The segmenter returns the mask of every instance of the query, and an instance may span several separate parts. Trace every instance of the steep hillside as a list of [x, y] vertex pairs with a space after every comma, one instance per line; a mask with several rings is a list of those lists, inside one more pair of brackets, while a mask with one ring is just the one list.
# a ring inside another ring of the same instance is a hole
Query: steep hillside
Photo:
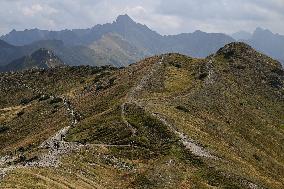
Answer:
[[49, 49], [53, 51], [62, 61], [69, 65], [85, 65], [100, 66], [108, 64], [111, 64], [111, 62], [103, 61], [101, 59], [102, 56], [91, 49], [85, 46], [66, 46], [62, 41], [56, 40], [44, 40], [40, 41], [36, 41], [28, 45], [20, 46], [15, 46], [8, 44], [4, 41], [0, 41], [0, 66], [4, 66], [24, 56], [28, 56], [38, 49], [43, 48]]
[[32, 69], [49, 68], [53, 68], [62, 66], [65, 64], [51, 51], [46, 49], [42, 49], [42, 48], [33, 53], [29, 56], [25, 56], [19, 59], [13, 61], [7, 65], [3, 67], [0, 68], [0, 71], [8, 72], [13, 71], [19, 71]]
[[26, 46], [22, 46], [22, 49], [24, 49], [28, 52], [32, 52], [40, 48], [44, 48], [52, 50], [56, 55], [57, 56], [68, 65], [74, 66], [79, 65], [83, 65], [102, 66], [108, 64], [107, 60], [104, 62], [100, 61], [100, 54], [97, 53], [93, 50], [85, 46], [75, 45], [77, 46], [69, 46], [65, 45], [62, 41], [54, 40], [45, 40], [43, 41], [38, 41]]
[[231, 43], [205, 59], [196, 59], [178, 54], [166, 54], [149, 58], [123, 69], [107, 67], [98, 68], [86, 67], [69, 67], [9, 74], [1, 74], [0, 125], [0, 155], [0, 174], [5, 176], [0, 184], [2, 188], [28, 187], [49, 188], [280, 188], [284, 188], [284, 152], [283, 143], [284, 139], [283, 120], [284, 105], [283, 70], [278, 62], [254, 50], [248, 45], [241, 43]]
[[117, 34], [113, 34], [109, 33], [109, 34], [104, 35], [101, 39], [88, 46], [96, 52], [101, 61], [97, 61], [103, 64], [108, 61], [110, 65], [113, 65], [118, 67], [130, 65], [138, 60], [143, 57], [149, 56], [152, 54], [145, 49], [140, 49], [132, 45], [126, 40], [121, 36]]
[[25, 54], [22, 50], [15, 46], [9, 44], [4, 41], [0, 40], [0, 66], [2, 66], [7, 64], [16, 59], [21, 57], [25, 55]]

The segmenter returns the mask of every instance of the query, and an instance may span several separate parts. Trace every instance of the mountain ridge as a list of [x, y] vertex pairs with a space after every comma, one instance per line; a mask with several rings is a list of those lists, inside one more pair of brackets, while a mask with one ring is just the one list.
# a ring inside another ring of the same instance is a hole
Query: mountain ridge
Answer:
[[284, 36], [279, 34], [275, 34], [269, 30], [268, 29], [264, 29], [260, 27], [257, 27], [253, 33], [248, 37], [242, 38], [244, 37], [241, 37], [237, 40], [247, 43], [253, 47], [254, 48], [263, 53], [267, 54], [272, 57], [276, 59], [282, 63], [283, 66], [284, 64], [284, 54], [283, 56], [284, 48]]
[[[99, 57], [106, 57], [106, 61], [102, 63], [103, 65], [110, 64], [124, 66], [149, 56], [157, 54], [173, 52], [177, 52], [195, 57], [204, 57], [216, 51], [221, 47], [226, 44], [234, 41], [234, 39], [223, 34], [211, 34], [198, 31], [191, 34], [186, 34], [167, 36], [160, 35], [146, 26], [136, 22], [127, 15], [122, 15], [117, 17], [117, 18], [114, 22], [95, 26], [91, 28], [87, 29], [68, 30], [56, 31], [39, 30], [37, 29], [21, 31], [13, 31], [8, 34], [1, 37], [0, 39], [4, 40], [12, 44], [22, 45], [41, 40], [62, 40], [66, 47], [81, 46], [91, 49], [94, 43], [98, 43], [102, 38], [108, 34], [115, 34], [132, 46], [132, 49], [137, 49], [138, 58], [137, 55], [129, 56], [128, 49], [121, 48], [120, 52], [109, 57], [111, 55], [99, 54], [98, 52], [94, 52], [89, 56], [95, 55]], [[116, 46], [124, 47], [124, 42], [120, 41], [115, 41], [114, 47], [107, 47], [113, 52], [117, 51]], [[93, 57], [94, 61], [91, 65], [97, 65], [96, 61], [101, 62]], [[99, 47], [99, 51], [104, 50], [104, 45], [100, 48], [97, 44], [97, 50]], [[52, 49], [57, 54], [56, 50]]]
[[284, 70], [277, 61], [252, 49], [249, 45], [242, 43], [230, 43], [206, 58], [198, 59], [175, 53], [164, 54], [150, 57], [124, 68], [79, 66], [37, 70], [29, 70], [19, 73], [0, 73], [0, 113], [0, 175], [6, 175], [0, 183], [0, 187], [6, 188], [20, 185], [27, 188], [37, 186], [66, 188], [66, 185], [75, 188], [159, 188], [269, 188], [282, 189], [284, 181], [282, 177], [284, 172], [283, 149], [284, 132], [283, 127], [284, 96], [283, 92]]
[[[0, 37], [4, 40], [13, 44], [28, 44], [34, 42], [28, 46], [38, 43], [38, 40], [59, 40], [63, 42], [62, 48], [51, 46], [51, 50], [65, 62], [70, 65], [88, 65], [99, 66], [101, 65], [126, 66], [151, 55], [174, 52], [184, 54], [189, 56], [203, 58], [215, 52], [224, 45], [236, 41], [232, 37], [221, 33], [207, 33], [198, 30], [192, 33], [186, 33], [175, 35], [161, 35], [146, 26], [136, 22], [127, 15], [120, 15], [113, 23], [100, 24], [88, 29], [81, 29], [54, 31], [41, 30], [37, 29], [27, 30], [17, 32], [14, 30], [8, 34]], [[251, 39], [241, 40], [249, 44], [256, 49], [282, 62], [283, 64], [284, 39], [282, 35], [274, 34], [270, 31], [257, 28], [251, 36]], [[2, 59], [6, 64], [13, 59], [12, 53], [7, 53], [8, 55]], [[25, 50], [20, 53], [20, 57], [28, 54]], [[46, 48], [43, 42], [41, 47]], [[74, 56], [77, 51], [78, 57]], [[128, 49], [132, 49], [131, 53]]]

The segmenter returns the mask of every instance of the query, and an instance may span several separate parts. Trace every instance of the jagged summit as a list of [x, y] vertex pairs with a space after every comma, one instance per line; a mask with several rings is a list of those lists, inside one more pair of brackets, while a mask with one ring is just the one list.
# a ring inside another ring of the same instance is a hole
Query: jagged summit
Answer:
[[207, 33], [200, 30], [197, 30], [192, 33], [197, 34], [202, 34]]
[[258, 39], [256, 40], [262, 41], [266, 38], [270, 38], [272, 37], [273, 39], [274, 35], [270, 30], [266, 29], [265, 29], [258, 27], [258, 29], [257, 27], [253, 33], [252, 38], [254, 39]]
[[[236, 67], [243, 69], [245, 68], [249, 68], [255, 72], [255, 74], [259, 75], [258, 71], [261, 70], [264, 72], [266, 72], [270, 70], [278, 70], [277, 73], [281, 73], [280, 75], [283, 73], [281, 63], [268, 56], [257, 51], [254, 48], [247, 44], [242, 42], [234, 42], [224, 46], [224, 47], [218, 50], [214, 57], [218, 59], [219, 58], [223, 58], [227, 59], [223, 62], [229, 63], [231, 66]], [[282, 83], [277, 81], [281, 80], [277, 77], [282, 77], [283, 76], [274, 76], [278, 78], [276, 83]], [[281, 85], [282, 87], [282, 84], [278, 84]], [[269, 77], [271, 76], [266, 76]]]
[[240, 55], [244, 53], [246, 54], [251, 52], [254, 51], [255, 51], [251, 46], [245, 43], [241, 42], [232, 42], [234, 43], [230, 43], [226, 45], [220, 49], [218, 50], [216, 54], [223, 54], [228, 56], [231, 55], [238, 55], [236, 54]]
[[37, 63], [40, 68], [52, 68], [64, 65], [64, 64], [53, 52], [53, 51], [43, 48], [40, 48], [40, 49], [31, 54], [31, 59], [36, 63]]
[[260, 33], [264, 33], [273, 35], [273, 34], [270, 30], [261, 28], [262, 27], [257, 27], [254, 32], [255, 34]]
[[[218, 56], [220, 55], [227, 59], [233, 60], [236, 59], [243, 59], [249, 60], [253, 59], [255, 60], [261, 57], [262, 55], [255, 50], [249, 45], [243, 42], [234, 42], [226, 45], [217, 51], [216, 55]], [[243, 62], [243, 63], [248, 61], [240, 61]]]
[[32, 57], [36, 59], [44, 59], [42, 58], [47, 59], [52, 59], [57, 58], [56, 56], [52, 51], [45, 48], [40, 48], [40, 49], [31, 54], [31, 58]]
[[116, 23], [121, 24], [135, 23], [131, 17], [129, 15], [125, 14], [123, 15], [119, 15], [116, 20]]

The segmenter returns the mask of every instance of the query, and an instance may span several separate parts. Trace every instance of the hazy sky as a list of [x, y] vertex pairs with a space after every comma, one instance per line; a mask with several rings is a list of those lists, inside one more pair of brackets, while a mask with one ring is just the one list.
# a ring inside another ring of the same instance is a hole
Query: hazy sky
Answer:
[[14, 29], [19, 30], [35, 28], [57, 30], [68, 28], [68, 29], [77, 28], [88, 28], [100, 23], [112, 22], [120, 14], [128, 14], [136, 21], [147, 25], [152, 29], [164, 34], [174, 34], [184, 32], [191, 32], [198, 29], [209, 32], [218, 32], [231, 33], [240, 30], [252, 31], [258, 26], [269, 29], [276, 33], [284, 34], [284, 0], [173, 0], [78, 0], [0, 0], [0, 34], [4, 34]]

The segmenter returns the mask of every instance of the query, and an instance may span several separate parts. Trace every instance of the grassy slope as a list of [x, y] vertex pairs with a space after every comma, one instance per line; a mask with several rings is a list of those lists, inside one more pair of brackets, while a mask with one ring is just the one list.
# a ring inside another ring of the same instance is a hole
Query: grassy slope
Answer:
[[[225, 50], [207, 59], [193, 59], [177, 54], [164, 55], [164, 62], [147, 83], [147, 87], [135, 95], [142, 108], [133, 103], [126, 103], [126, 109], [125, 118], [137, 131], [135, 135], [131, 135], [131, 130], [125, 124], [121, 112], [121, 104], [126, 100], [125, 96], [151, 69], [153, 65], [158, 62], [160, 57], [152, 57], [128, 68], [119, 70], [104, 70], [96, 71], [92, 69], [66, 68], [72, 70], [59, 70], [41, 75], [35, 75], [35, 80], [30, 79], [23, 80], [31, 83], [38, 81], [36, 87], [43, 89], [49, 93], [65, 94], [83, 117], [78, 125], [70, 130], [67, 140], [89, 144], [77, 152], [62, 157], [62, 165], [58, 168], [43, 168], [21, 169], [16, 170], [7, 176], [0, 186], [4, 188], [18, 186], [44, 188], [216, 188], [247, 188], [250, 182], [269, 188], [283, 188], [283, 149], [282, 144], [284, 139], [283, 122], [283, 87], [279, 89], [277, 77], [282, 74], [274, 61], [264, 56], [248, 50], [239, 45], [238, 53], [228, 55]], [[178, 129], [186, 134], [203, 146], [220, 159], [216, 160], [197, 157], [183, 147], [176, 136], [160, 121], [150, 114], [155, 113], [164, 117]], [[23, 108], [34, 114], [38, 109], [47, 111], [52, 108], [48, 101], [34, 101], [26, 107], [21, 106], [6, 94], [5, 98], [1, 100], [1, 108], [14, 107]], [[21, 98], [33, 96], [29, 91], [15, 89], [15, 94]], [[59, 118], [63, 124], [66, 119], [58, 109], [56, 116], [51, 116], [49, 123]], [[19, 134], [14, 143], [7, 145], [13, 148], [15, 144], [25, 144]], [[56, 129], [61, 126], [51, 123], [49, 127]], [[7, 123], [12, 125], [19, 118], [17, 117]], [[36, 140], [31, 131], [29, 138]], [[7, 137], [7, 133], [1, 133], [2, 136]], [[54, 132], [46, 132], [50, 135]]]
[[[283, 91], [274, 89], [266, 84], [260, 85], [261, 79], [266, 79], [262, 73], [251, 73], [253, 68], [248, 67], [243, 70], [239, 70], [221, 55], [214, 57], [213, 66], [212, 81], [207, 81], [208, 77], [196, 82], [196, 78], [200, 78], [203, 74], [202, 68], [204, 64], [204, 60], [200, 60], [199, 63], [188, 61], [176, 61], [181, 56], [175, 57], [168, 61], [169, 65], [165, 70], [165, 89], [162, 91], [145, 94], [144, 100], [148, 111], [162, 114], [174, 123], [174, 125], [208, 148], [215, 154], [222, 159], [226, 159], [226, 162], [213, 162], [212, 165], [232, 173], [244, 176], [244, 177], [259, 183], [264, 183], [279, 189], [283, 186], [283, 180], [281, 176], [284, 172], [283, 161], [283, 131], [280, 127], [283, 123]], [[175, 62], [180, 66], [171, 66]]]
[[99, 58], [98, 58], [97, 62], [102, 62], [102, 64], [108, 63], [109, 64], [117, 66], [117, 67], [126, 66], [133, 63], [142, 58], [150, 55], [152, 53], [149, 53], [144, 49], [136, 47], [129, 43], [129, 42], [119, 35], [110, 33], [105, 35], [99, 40], [91, 44], [89, 47], [90, 48], [96, 52]]
[[[9, 128], [0, 133], [1, 146], [0, 144], [1, 153], [13, 153], [20, 148], [28, 149], [33, 147], [37, 147], [38, 145], [60, 129], [67, 126], [70, 121], [63, 106], [63, 102], [53, 103], [49, 95], [64, 96], [72, 96], [73, 89], [76, 89], [81, 86], [85, 78], [96, 77], [96, 73], [101, 72], [103, 69], [84, 67], [80, 67], [76, 68], [61, 68], [44, 71], [28, 71], [20, 73], [8, 74], [1, 74], [1, 92], [0, 111], [1, 115], [0, 120], [1, 127]], [[38, 91], [34, 91], [35, 88]]]

